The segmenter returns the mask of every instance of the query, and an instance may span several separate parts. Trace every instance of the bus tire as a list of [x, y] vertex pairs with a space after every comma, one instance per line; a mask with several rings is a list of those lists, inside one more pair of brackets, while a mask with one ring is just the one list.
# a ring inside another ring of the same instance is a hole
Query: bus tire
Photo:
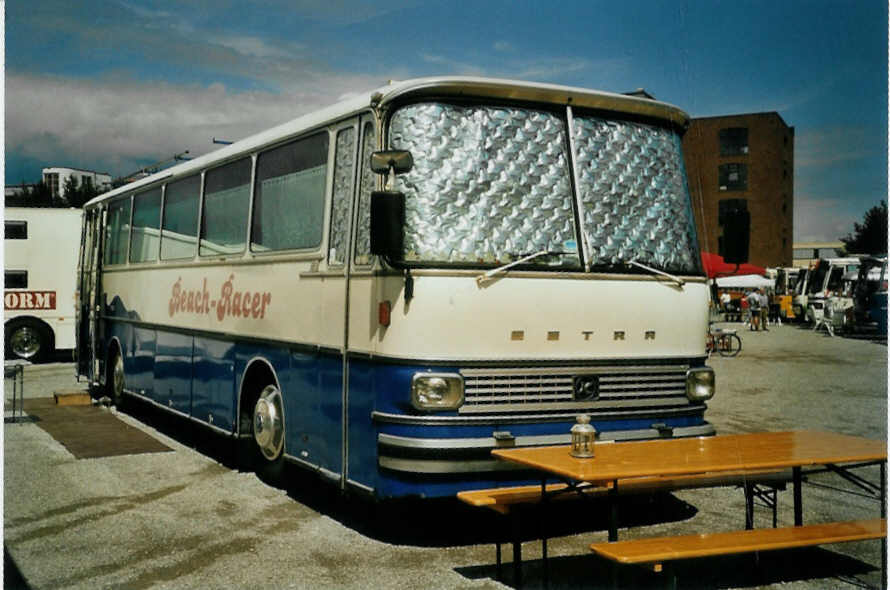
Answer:
[[48, 357], [53, 347], [51, 332], [43, 322], [33, 318], [13, 319], [5, 325], [5, 348], [7, 356], [37, 363], [42, 361]]
[[251, 428], [254, 462], [254, 469], [261, 479], [275, 483], [279, 482], [283, 473], [284, 465], [284, 420], [283, 397], [278, 387], [270, 384], [261, 391], [253, 407]]
[[125, 396], [124, 392], [126, 382], [124, 365], [121, 353], [117, 346], [114, 346], [109, 359], [106, 380], [106, 394], [118, 409], [122, 409], [125, 404]]

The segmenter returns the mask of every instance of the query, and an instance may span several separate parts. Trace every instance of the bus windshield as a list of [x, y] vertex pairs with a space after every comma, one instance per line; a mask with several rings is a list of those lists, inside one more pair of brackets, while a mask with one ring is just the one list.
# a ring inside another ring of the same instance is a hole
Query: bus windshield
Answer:
[[821, 292], [825, 287], [825, 278], [828, 273], [829, 267], [829, 263], [826, 261], [820, 261], [816, 269], [811, 276], [807, 290], [809, 294], [813, 294]]
[[[641, 272], [627, 263], [634, 261], [668, 272], [701, 275], [700, 260], [683, 164], [680, 135], [663, 127], [577, 114], [569, 125], [567, 117], [550, 111], [514, 107], [423, 102], [399, 108], [390, 120], [390, 146], [411, 151], [414, 158], [413, 170], [396, 178], [399, 189], [406, 194], [405, 263], [423, 265], [478, 267], [494, 266], [546, 251], [548, 255], [531, 257], [522, 267], [559, 270], [579, 269], [585, 264], [594, 270], [609, 272]], [[573, 188], [577, 178], [577, 204]]]

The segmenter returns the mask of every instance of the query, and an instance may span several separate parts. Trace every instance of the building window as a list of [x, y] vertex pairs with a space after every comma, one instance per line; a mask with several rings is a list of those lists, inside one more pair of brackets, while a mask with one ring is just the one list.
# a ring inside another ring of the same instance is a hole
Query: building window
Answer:
[[24, 270], [7, 270], [5, 273], [5, 280], [4, 289], [26, 289], [28, 286], [28, 272]]
[[728, 212], [738, 210], [747, 211], [747, 199], [723, 199], [718, 202], [718, 224], [724, 225], [725, 221], [725, 217]]
[[[726, 215], [733, 211], [747, 211], [747, 199], [723, 199], [718, 202], [718, 224], [722, 226], [726, 221]], [[718, 249], [717, 253], [721, 256], [725, 256], [725, 244], [723, 236], [718, 236]]]
[[92, 185], [92, 177], [83, 175], [85, 176], [81, 176], [81, 186], [84, 187], [91, 187]]
[[27, 221], [15, 221], [11, 220], [9, 221], [5, 221], [4, 235], [4, 239], [28, 239], [28, 226]]
[[50, 193], [54, 196], [58, 196], [60, 187], [59, 182], [59, 173], [45, 173], [44, 176], [44, 184], [46, 184], [49, 189]]
[[719, 136], [720, 156], [726, 156], [745, 155], [749, 153], [748, 138], [748, 128], [734, 127], [736, 128], [727, 128], [719, 130]]
[[719, 191], [734, 191], [747, 190], [747, 165], [740, 163], [731, 163], [727, 164], [723, 164], [719, 166], [718, 175]]

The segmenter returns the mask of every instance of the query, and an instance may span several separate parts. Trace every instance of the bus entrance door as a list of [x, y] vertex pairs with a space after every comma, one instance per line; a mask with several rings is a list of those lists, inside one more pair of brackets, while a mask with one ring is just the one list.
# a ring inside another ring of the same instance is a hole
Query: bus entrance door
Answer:
[[91, 386], [99, 385], [98, 360], [95, 353], [97, 342], [99, 312], [97, 308], [98, 281], [100, 276], [100, 246], [101, 240], [100, 231], [102, 210], [92, 209], [84, 212], [83, 228], [79, 263], [78, 282], [78, 299], [76, 305], [76, 344], [75, 351], [78, 375], [86, 376]]

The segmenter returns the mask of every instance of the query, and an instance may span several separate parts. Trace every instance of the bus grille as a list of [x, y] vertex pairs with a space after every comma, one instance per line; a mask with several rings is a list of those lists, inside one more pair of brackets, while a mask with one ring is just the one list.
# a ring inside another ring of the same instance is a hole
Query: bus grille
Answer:
[[[584, 410], [592, 413], [650, 409], [655, 410], [690, 406], [686, 394], [686, 374], [689, 365], [656, 366], [640, 366], [525, 368], [465, 369], [461, 370], [465, 386], [465, 401], [459, 412], [463, 414], [505, 412], [551, 412]], [[594, 384], [595, 393], [588, 399], [579, 400], [575, 393], [577, 380]]]

